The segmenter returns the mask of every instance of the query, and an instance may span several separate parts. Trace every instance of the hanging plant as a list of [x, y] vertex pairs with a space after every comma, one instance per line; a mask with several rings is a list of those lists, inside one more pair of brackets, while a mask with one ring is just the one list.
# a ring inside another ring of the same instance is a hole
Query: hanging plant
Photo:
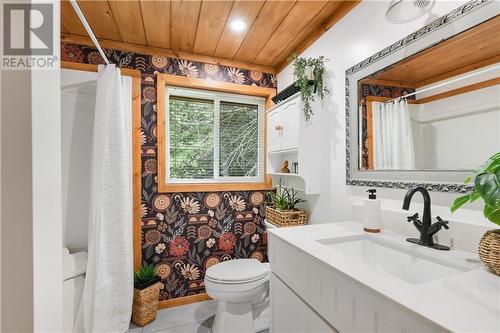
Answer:
[[[298, 55], [293, 53], [292, 58], [294, 69], [295, 85], [300, 89], [301, 95], [304, 105], [304, 115], [306, 120], [309, 120], [313, 112], [311, 108], [311, 102], [314, 101], [314, 93], [317, 93], [322, 101], [328, 92], [328, 90], [324, 83], [324, 76], [326, 71], [325, 62], [329, 60], [322, 56], [315, 58], [308, 58], [298, 57]], [[309, 82], [314, 81], [313, 88]]]

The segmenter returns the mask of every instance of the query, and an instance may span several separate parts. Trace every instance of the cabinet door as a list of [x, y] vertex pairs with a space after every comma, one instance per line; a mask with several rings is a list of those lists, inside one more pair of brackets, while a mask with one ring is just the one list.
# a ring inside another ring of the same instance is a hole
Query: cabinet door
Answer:
[[282, 131], [281, 146], [281, 150], [298, 148], [299, 115], [299, 98], [296, 98], [283, 105], [282, 110], [282, 126], [281, 133]]
[[270, 152], [276, 151], [281, 149], [280, 143], [281, 137], [281, 132], [280, 128], [281, 124], [281, 112], [280, 107], [278, 107], [267, 113], [267, 151]]
[[337, 332], [334, 328], [327, 324], [324, 319], [318, 315], [303, 301], [293, 292], [278, 278], [273, 274], [271, 274], [271, 301], [273, 314], [272, 325], [272, 333], [326, 333]]

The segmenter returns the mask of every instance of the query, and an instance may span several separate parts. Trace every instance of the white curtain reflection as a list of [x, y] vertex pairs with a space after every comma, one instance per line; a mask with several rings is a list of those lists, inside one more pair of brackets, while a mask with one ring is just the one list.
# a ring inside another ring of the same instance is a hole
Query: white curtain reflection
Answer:
[[374, 169], [383, 170], [411, 170], [415, 169], [415, 160], [413, 138], [407, 101], [405, 100], [393, 101], [395, 102], [385, 103], [373, 102], [372, 108], [373, 112], [373, 133]]

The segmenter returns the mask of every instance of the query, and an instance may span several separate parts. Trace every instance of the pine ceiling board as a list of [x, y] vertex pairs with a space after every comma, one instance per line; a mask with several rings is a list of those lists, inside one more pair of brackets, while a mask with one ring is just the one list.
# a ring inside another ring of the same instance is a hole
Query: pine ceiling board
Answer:
[[272, 62], [272, 66], [276, 66], [291, 56], [302, 44], [305, 41], [313, 34], [319, 33], [320, 35], [326, 31], [322, 28], [327, 22], [330, 17], [334, 14], [343, 3], [342, 1], [329, 1], [327, 5], [316, 15], [300, 33], [295, 36], [295, 38], [291, 39], [287, 46], [283, 48], [279, 55], [274, 58]]
[[81, 22], [69, 1], [61, 1], [60, 9], [61, 15], [61, 23], [66, 29], [69, 33], [77, 35], [87, 35], [87, 33]]
[[280, 53], [287, 45], [289, 41], [294, 39], [314, 18], [319, 12], [324, 7], [329, 3], [325, 1], [298, 1], [271, 37], [261, 49], [257, 56], [251, 61], [260, 64], [270, 64]]
[[210, 1], [204, 0], [202, 3], [199, 18], [195, 41], [193, 52], [196, 53], [208, 55], [213, 55], [217, 46], [228, 17], [231, 10], [233, 1]]
[[294, 7], [296, 1], [266, 1], [243, 42], [233, 59], [249, 62], [254, 59], [257, 54], [276, 29], [287, 15], [290, 10]]
[[102, 38], [113, 40], [122, 41], [120, 33], [117, 27], [111, 10], [107, 1], [84, 1], [80, 0], [78, 3], [94, 33], [97, 37]]
[[138, 0], [131, 1], [127, 0], [128, 1], [108, 1], [121, 36], [123, 41], [138, 44], [146, 44], [146, 40], [140, 4]]
[[244, 39], [247, 34], [248, 30], [242, 32], [233, 32], [229, 26], [229, 22], [235, 19], [241, 19], [246, 23], [249, 30], [250, 30], [257, 16], [264, 5], [265, 1], [248, 1], [238, 0], [234, 2], [223, 32], [219, 41], [214, 56], [232, 59], [235, 55]]
[[146, 36], [147, 44], [151, 46], [166, 48], [170, 48], [170, 33], [171, 5], [170, 1], [155, 1], [141, 0], [140, 2], [142, 13], [145, 32]]
[[175, 50], [180, 50], [192, 52], [195, 40], [201, 4], [201, 1], [194, 1], [180, 0], [180, 1], [171, 1], [171, 48]]

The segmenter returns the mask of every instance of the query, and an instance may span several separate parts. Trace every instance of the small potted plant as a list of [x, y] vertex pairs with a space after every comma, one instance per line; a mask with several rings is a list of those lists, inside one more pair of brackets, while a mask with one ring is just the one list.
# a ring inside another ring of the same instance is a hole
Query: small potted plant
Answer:
[[294, 70], [293, 74], [295, 79], [295, 84], [300, 90], [302, 100], [304, 104], [304, 115], [306, 120], [309, 120], [313, 112], [310, 104], [314, 99], [314, 93], [317, 93], [322, 101], [328, 92], [328, 90], [325, 85], [324, 78], [326, 70], [325, 65], [326, 59], [322, 56], [315, 58], [308, 58], [298, 57], [297, 54], [293, 54], [292, 58]]
[[281, 182], [276, 192], [268, 192], [267, 194], [266, 217], [267, 221], [279, 227], [293, 226], [306, 224], [307, 220], [307, 214], [305, 210], [300, 210], [296, 208], [296, 205], [307, 200], [297, 197], [297, 192], [293, 187], [287, 188], [282, 187]]
[[156, 273], [154, 265], [150, 264], [151, 265], [143, 265], [140, 270], [134, 273], [134, 293], [132, 317], [132, 322], [138, 326], [144, 326], [155, 319], [158, 309], [160, 285], [160, 278]]
[[[475, 186], [473, 191], [466, 195], [456, 198], [450, 210], [454, 212], [463, 205], [481, 199], [484, 203], [484, 207], [483, 212], [485, 217], [490, 221], [500, 226], [500, 152], [491, 157], [478, 169], [470, 176], [465, 179], [465, 184], [473, 182]], [[491, 271], [500, 276], [500, 229], [488, 230], [483, 236], [479, 245], [479, 255], [481, 259]]]

